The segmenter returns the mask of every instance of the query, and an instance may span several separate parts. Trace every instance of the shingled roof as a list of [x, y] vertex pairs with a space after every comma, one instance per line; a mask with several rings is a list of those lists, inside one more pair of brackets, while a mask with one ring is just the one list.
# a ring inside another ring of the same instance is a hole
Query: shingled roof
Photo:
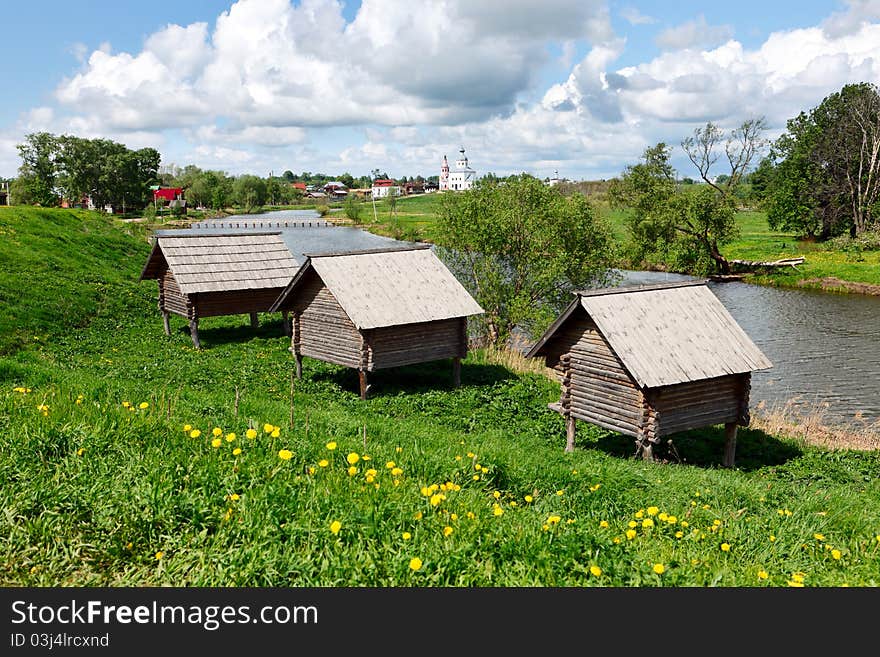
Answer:
[[549, 341], [576, 309], [583, 308], [640, 387], [657, 387], [771, 368], [772, 364], [751, 340], [703, 281], [695, 283], [624, 287], [578, 292], [575, 300], [528, 353], [528, 357], [540, 355]]
[[159, 235], [156, 239], [151, 253], [141, 275], [141, 280], [158, 278], [163, 274], [163, 261], [171, 271], [183, 294], [220, 291], [254, 289], [281, 288], [288, 284], [299, 268], [279, 232], [240, 233], [204, 235], [185, 234], [177, 235]]
[[358, 329], [367, 329], [447, 319], [480, 314], [483, 310], [448, 269], [428, 247], [408, 246], [346, 253], [308, 254], [306, 263], [272, 306], [272, 312], [283, 308], [306, 273], [312, 270], [317, 274]]

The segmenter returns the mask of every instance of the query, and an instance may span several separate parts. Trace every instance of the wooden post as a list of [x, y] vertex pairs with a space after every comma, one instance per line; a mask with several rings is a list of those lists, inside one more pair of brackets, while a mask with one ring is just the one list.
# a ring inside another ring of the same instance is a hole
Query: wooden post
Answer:
[[302, 379], [302, 358], [301, 354], [295, 353], [295, 379]]
[[191, 318], [190, 321], [190, 331], [192, 340], [194, 345], [196, 349], [200, 349], [200, 343], [198, 333], [198, 318]]
[[252, 328], [256, 328], [259, 326], [258, 315], [256, 312], [251, 312], [250, 315], [250, 324]]
[[362, 400], [366, 400], [368, 391], [367, 374], [365, 370], [358, 370], [359, 380], [360, 397]]
[[651, 442], [647, 439], [643, 439], [639, 444], [639, 449], [641, 453], [643, 460], [650, 461], [654, 461], [653, 454], [653, 446]]
[[460, 387], [461, 383], [461, 358], [457, 357], [453, 357], [453, 383], [456, 388]]
[[291, 336], [292, 332], [288, 314], [288, 310], [283, 310], [282, 313], [283, 325], [284, 331], [286, 336]]
[[566, 443], [565, 452], [574, 452], [574, 445], [576, 429], [576, 418], [569, 412], [566, 417]]
[[169, 317], [169, 313], [163, 310], [162, 314], [163, 316], [163, 323], [164, 331], [166, 336], [171, 336]]
[[725, 468], [733, 468], [735, 463], [736, 442], [738, 427], [736, 422], [730, 422], [725, 424], [725, 442], [723, 462], [722, 463]]

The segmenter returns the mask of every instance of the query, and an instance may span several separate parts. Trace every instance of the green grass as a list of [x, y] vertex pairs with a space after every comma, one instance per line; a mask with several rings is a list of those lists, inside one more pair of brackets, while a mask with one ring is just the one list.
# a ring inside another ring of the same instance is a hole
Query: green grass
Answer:
[[437, 241], [436, 225], [443, 196], [438, 193], [397, 198], [395, 211], [392, 215], [390, 205], [387, 199], [376, 200], [375, 205], [370, 201], [363, 202], [361, 222], [364, 228], [377, 234], [414, 241]]
[[[576, 452], [565, 454], [563, 421], [545, 406], [558, 397], [557, 385], [537, 374], [518, 375], [474, 352], [464, 363], [461, 389], [452, 389], [448, 362], [384, 371], [373, 375], [375, 397], [360, 402], [354, 372], [305, 358], [303, 379], [295, 384], [291, 426], [290, 357], [278, 317], [265, 315], [258, 330], [250, 330], [246, 316], [204, 320], [201, 351], [194, 350], [181, 320], [172, 318], [172, 337], [162, 334], [154, 281], [137, 282], [149, 246], [137, 228], [97, 215], [59, 211], [0, 212], [0, 229], [18, 241], [18, 248], [3, 247], [2, 290], [34, 293], [4, 296], [2, 326], [21, 325], [0, 356], [0, 547], [0, 584], [19, 586], [98, 585], [299, 586], [787, 586], [799, 572], [806, 586], [877, 585], [880, 581], [880, 456], [877, 452], [825, 451], [750, 429], [740, 432], [737, 470], [721, 469], [722, 433], [717, 427], [675, 436], [668, 464], [634, 461], [632, 440], [579, 422]], [[355, 474], [348, 474], [350, 452], [359, 454]], [[212, 447], [212, 428], [221, 428], [219, 447]], [[187, 424], [202, 431], [196, 439], [183, 429]], [[278, 428], [277, 438], [263, 430], [266, 423]], [[413, 557], [423, 561], [418, 572], [409, 567]]]

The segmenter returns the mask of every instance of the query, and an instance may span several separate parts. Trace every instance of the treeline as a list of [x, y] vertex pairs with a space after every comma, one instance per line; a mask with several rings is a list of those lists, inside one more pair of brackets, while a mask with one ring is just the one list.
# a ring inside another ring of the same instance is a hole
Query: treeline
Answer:
[[17, 146], [22, 162], [17, 175], [9, 187], [13, 203], [47, 206], [58, 206], [65, 200], [77, 205], [87, 198], [97, 207], [102, 208], [109, 205], [124, 211], [130, 208], [143, 208], [150, 198], [150, 185], [155, 184], [161, 156], [155, 148], [132, 150], [122, 144], [106, 139], [87, 139], [69, 135], [56, 135], [46, 132], [27, 134], [23, 143]]

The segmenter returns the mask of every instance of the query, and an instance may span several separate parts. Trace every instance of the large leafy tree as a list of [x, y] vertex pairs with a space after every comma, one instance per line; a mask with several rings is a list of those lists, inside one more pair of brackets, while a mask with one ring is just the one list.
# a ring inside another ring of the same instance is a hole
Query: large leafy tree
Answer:
[[877, 225], [880, 200], [880, 94], [876, 85], [868, 83], [848, 84], [839, 91], [828, 96], [816, 107], [787, 121], [787, 131], [774, 142], [770, 157], [770, 173], [763, 197], [770, 225], [776, 229], [795, 230], [805, 235], [817, 235], [823, 239], [848, 231], [855, 236]]
[[19, 168], [15, 194], [16, 202], [24, 204], [38, 204], [44, 206], [56, 206], [59, 201], [58, 192], [56, 188], [57, 180], [56, 159], [58, 155], [58, 141], [56, 136], [47, 132], [39, 132], [26, 135], [25, 140], [16, 146], [22, 162]]
[[599, 218], [586, 198], [578, 193], [567, 198], [530, 175], [510, 176], [505, 182], [479, 180], [471, 190], [444, 195], [439, 218], [439, 253], [486, 312], [482, 317], [481, 333], [487, 343], [504, 345], [517, 327], [537, 336], [570, 300], [572, 290], [608, 282], [614, 257], [611, 230]]

